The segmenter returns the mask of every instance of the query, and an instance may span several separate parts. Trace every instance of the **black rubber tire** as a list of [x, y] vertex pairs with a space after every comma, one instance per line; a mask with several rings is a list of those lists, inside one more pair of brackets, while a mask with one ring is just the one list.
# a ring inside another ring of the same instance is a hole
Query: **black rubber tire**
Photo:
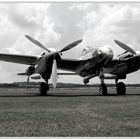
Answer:
[[108, 95], [107, 91], [107, 87], [106, 84], [102, 83], [101, 83], [99, 91], [99, 95], [103, 96], [107, 96]]
[[125, 95], [126, 93], [126, 87], [124, 83], [123, 82], [119, 82], [119, 84], [118, 82], [116, 87], [117, 95]]
[[48, 84], [44, 83], [46, 82], [42, 82], [40, 85], [40, 95], [43, 96], [47, 96], [48, 94], [47, 95], [49, 88]]

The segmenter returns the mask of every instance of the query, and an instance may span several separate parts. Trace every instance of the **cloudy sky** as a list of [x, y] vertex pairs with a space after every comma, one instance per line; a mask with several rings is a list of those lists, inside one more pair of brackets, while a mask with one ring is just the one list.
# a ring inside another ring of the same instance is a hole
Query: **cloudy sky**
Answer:
[[[139, 43], [140, 45], [140, 3], [64, 3], [59, 3], [0, 3], [0, 53], [5, 53], [33, 55], [41, 55], [43, 51], [24, 37], [26, 34], [31, 36], [37, 39], [43, 43], [47, 48], [53, 47], [58, 50], [62, 48], [66, 45], [78, 39], [83, 39], [83, 42], [75, 48], [63, 54], [63, 57], [72, 58], [78, 58], [80, 53], [83, 48], [89, 45], [95, 48], [106, 46], [110, 46], [113, 50], [115, 54], [114, 58], [120, 53], [125, 52], [115, 44], [113, 40], [116, 39], [121, 41], [129, 45], [135, 50], [140, 50]], [[0, 61], [0, 82], [6, 82], [25, 81], [27, 77], [22, 77], [15, 75], [19, 72], [24, 72], [27, 66], [26, 65], [16, 64], [5, 62]], [[82, 83], [82, 78], [75, 76], [68, 76], [62, 77], [58, 77], [60, 82], [71, 82]], [[127, 83], [140, 83], [140, 71], [128, 75], [128, 79], [124, 81]], [[91, 84], [100, 81], [96, 78], [90, 81]]]

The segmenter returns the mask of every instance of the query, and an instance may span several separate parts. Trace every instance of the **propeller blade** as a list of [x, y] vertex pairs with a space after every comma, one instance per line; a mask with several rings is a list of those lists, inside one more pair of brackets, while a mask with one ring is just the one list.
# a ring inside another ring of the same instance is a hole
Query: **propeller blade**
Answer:
[[114, 40], [117, 45], [118, 45], [125, 50], [133, 54], [136, 54], [136, 52], [131, 48], [125, 44], [119, 41], [115, 40]]
[[82, 39], [79, 40], [74, 42], [68, 45], [61, 50], [59, 51], [62, 52], [63, 52], [73, 48], [78, 45], [78, 44], [82, 42]]
[[43, 49], [49, 52], [51, 51], [49, 50], [43, 46], [40, 42], [33, 38], [27, 35], [25, 35], [25, 37], [38, 46]]
[[52, 73], [52, 83], [54, 88], [56, 88], [57, 84], [57, 66], [56, 59], [53, 60]]

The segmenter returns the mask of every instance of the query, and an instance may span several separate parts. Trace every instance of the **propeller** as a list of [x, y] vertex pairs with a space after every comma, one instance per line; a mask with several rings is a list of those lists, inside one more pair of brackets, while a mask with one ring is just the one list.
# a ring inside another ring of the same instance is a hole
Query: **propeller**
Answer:
[[56, 59], [53, 60], [52, 73], [52, 83], [54, 88], [56, 88], [57, 84], [57, 66]]
[[25, 35], [25, 37], [38, 46], [47, 51], [50, 52], [50, 50], [48, 50], [48, 49], [44, 47], [45, 46], [40, 43], [40, 42], [33, 38], [27, 35]]
[[[71, 49], [78, 45], [78, 44], [82, 42], [82, 39], [75, 41], [74, 42], [69, 44], [70, 45], [65, 46], [64, 48], [57, 52], [63, 52]], [[52, 52], [50, 50], [45, 47], [44, 48], [44, 44], [43, 46], [40, 42], [33, 38], [27, 35], [25, 35], [25, 37], [38, 46], [45, 50], [49, 52]]]
[[136, 54], [136, 52], [131, 48], [125, 44], [117, 40], [114, 40], [117, 45], [118, 45], [125, 50], [133, 54]]
[[[56, 88], [57, 82], [57, 62], [55, 56], [58, 52], [59, 53], [61, 54], [63, 52], [71, 49], [78, 45], [78, 44], [82, 42], [82, 39], [75, 41], [64, 47], [64, 48], [59, 51], [53, 53], [52, 56], [54, 54], [53, 62], [52, 69], [52, 83], [54, 88]], [[25, 37], [38, 46], [43, 49], [47, 51], [48, 52], [52, 52], [52, 51], [44, 47], [45, 46], [40, 43], [40, 42], [33, 38], [27, 35], [25, 35]], [[29, 81], [29, 78], [26, 80]]]
[[76, 41], [72, 43], [71, 43], [59, 51], [59, 52], [63, 52], [71, 49], [78, 45], [78, 44], [82, 42], [82, 39]]

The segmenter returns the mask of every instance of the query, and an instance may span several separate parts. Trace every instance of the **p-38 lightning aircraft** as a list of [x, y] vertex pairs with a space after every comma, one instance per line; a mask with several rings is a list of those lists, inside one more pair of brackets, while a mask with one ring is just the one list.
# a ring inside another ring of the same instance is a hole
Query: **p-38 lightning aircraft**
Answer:
[[83, 81], [86, 85], [92, 77], [93, 78], [97, 76], [100, 78], [101, 84], [99, 90], [99, 95], [107, 95], [107, 87], [105, 83], [104, 84], [104, 79], [114, 79], [116, 84], [116, 90], [118, 95], [124, 95], [126, 92], [126, 87], [124, 83], [122, 82], [118, 82], [119, 79], [125, 79], [127, 74], [131, 73], [140, 69], [140, 52], [135, 51], [131, 48], [123, 43], [119, 41], [115, 40], [115, 43], [125, 50], [125, 52], [119, 55], [117, 59], [113, 59], [113, 52], [111, 48], [105, 46], [98, 49], [93, 49], [95, 48], [88, 47], [82, 51], [82, 53], [79, 59], [73, 59], [63, 58], [61, 57], [63, 52], [68, 50], [71, 49], [77, 45], [82, 42], [82, 39], [74, 42], [68, 45], [59, 51], [54, 50], [56, 49], [50, 48], [45, 48], [40, 42], [33, 38], [27, 35], [25, 35], [27, 39], [28, 39], [32, 42], [46, 51], [40, 56], [39, 57], [35, 56], [19, 55], [13, 54], [0, 54], [0, 60], [5, 61], [29, 65], [27, 69], [24, 73], [18, 73], [18, 75], [24, 75], [28, 76], [27, 80], [29, 83], [29, 78], [36, 79], [44, 79], [45, 82], [42, 82], [40, 86], [40, 95], [44, 96], [48, 94], [49, 88], [48, 81], [51, 77], [52, 75], [52, 80], [53, 86], [55, 89], [57, 82], [57, 78], [58, 76], [57, 69], [69, 71], [74, 73], [65, 73], [68, 74], [75, 74], [80, 76], [83, 77]]

